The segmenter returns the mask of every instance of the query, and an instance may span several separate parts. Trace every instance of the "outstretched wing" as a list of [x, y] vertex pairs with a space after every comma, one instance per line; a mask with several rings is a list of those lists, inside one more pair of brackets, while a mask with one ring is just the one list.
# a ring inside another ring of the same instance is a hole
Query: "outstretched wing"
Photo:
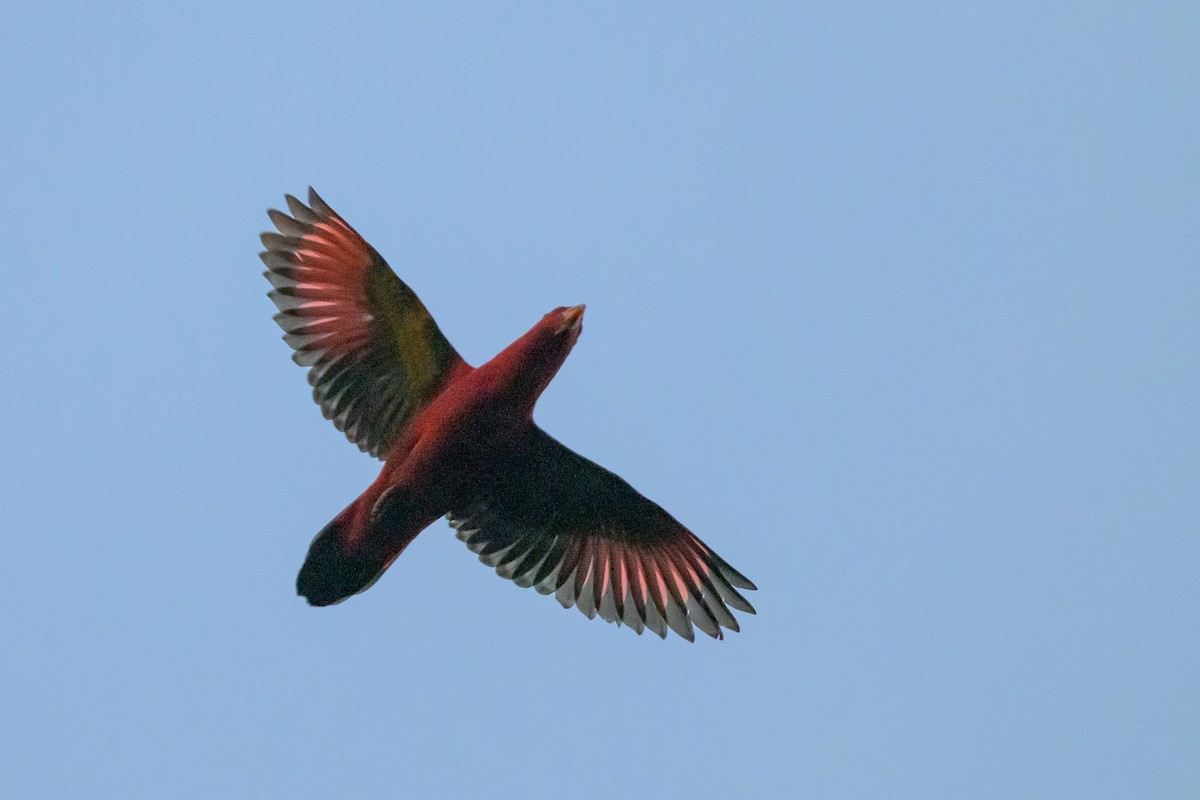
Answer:
[[268, 214], [280, 233], [262, 233], [264, 273], [274, 288], [268, 293], [280, 311], [274, 318], [285, 332], [284, 339], [294, 349], [293, 360], [307, 369], [315, 400], [329, 420], [362, 450], [381, 458], [412, 415], [434, 397], [455, 370], [465, 365], [414, 292], [398, 278], [381, 256], [309, 187], [308, 207], [290, 195], [285, 197], [292, 216], [271, 209]]
[[619, 477], [570, 450], [538, 428], [534, 427], [504, 458], [473, 499], [447, 516], [458, 537], [503, 577], [544, 594], [554, 594], [565, 608], [575, 605], [590, 618], [598, 614], [607, 621], [628, 625], [640, 634], [647, 627], [665, 639], [667, 626], [690, 641], [694, 639], [693, 624], [714, 638], [723, 638], [722, 629], [740, 630], [729, 608], [755, 613], [738, 589], [756, 588], [674, 518]]

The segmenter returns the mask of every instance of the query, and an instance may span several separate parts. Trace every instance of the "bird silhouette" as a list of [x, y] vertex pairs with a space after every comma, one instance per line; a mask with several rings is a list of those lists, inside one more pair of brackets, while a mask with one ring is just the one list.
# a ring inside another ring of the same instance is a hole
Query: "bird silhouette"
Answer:
[[460, 357], [414, 292], [395, 274], [378, 252], [310, 188], [307, 205], [287, 194], [289, 213], [267, 211], [279, 233], [262, 233], [263, 258], [280, 327], [297, 363], [307, 369], [314, 398], [327, 418], [360, 449], [385, 461], [376, 481], [315, 536], [296, 581], [298, 594], [317, 607], [334, 604], [371, 587], [419, 533], [443, 515], [462, 541], [502, 577], [556, 598], [565, 607], [665, 638], [668, 627], [692, 642], [694, 625], [717, 639], [740, 628], [730, 609], [756, 613], [739, 591], [757, 588], [667, 512], [612, 473], [559, 443], [533, 423], [533, 407], [572, 349], [582, 330], [584, 305], [556, 308], [487, 363], [473, 368]]

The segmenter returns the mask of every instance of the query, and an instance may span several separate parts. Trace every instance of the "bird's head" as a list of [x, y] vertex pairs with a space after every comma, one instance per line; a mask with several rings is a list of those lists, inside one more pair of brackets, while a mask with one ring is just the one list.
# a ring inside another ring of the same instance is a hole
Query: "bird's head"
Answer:
[[514, 342], [493, 360], [498, 366], [501, 384], [509, 384], [515, 396], [528, 403], [530, 408], [560, 368], [581, 334], [585, 305], [571, 307], [559, 307], [545, 315], [525, 334]]
[[542, 389], [558, 370], [569, 354], [582, 332], [582, 321], [585, 309], [584, 305], [569, 307], [559, 307], [548, 313], [522, 338], [522, 344], [524, 368], [537, 375], [537, 381]]
[[582, 324], [586, 305], [582, 304], [572, 307], [558, 307], [543, 318], [543, 324], [549, 328], [553, 336], [560, 338], [568, 342], [568, 348], [572, 347], [582, 331]]
[[569, 307], [559, 307], [548, 313], [526, 334], [531, 349], [541, 354], [540, 357], [557, 363], [555, 369], [567, 356], [582, 332], [582, 322], [585, 309], [584, 305]]

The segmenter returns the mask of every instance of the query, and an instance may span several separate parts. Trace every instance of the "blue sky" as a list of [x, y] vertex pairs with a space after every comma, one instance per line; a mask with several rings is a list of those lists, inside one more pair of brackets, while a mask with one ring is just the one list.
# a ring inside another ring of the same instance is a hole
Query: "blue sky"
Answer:
[[[0, 30], [0, 175], [8, 353], [0, 491], [6, 510], [0, 794], [10, 797], [493, 797], [1184, 798], [1200, 793], [1200, 415], [1200, 158], [1200, 13], [1194, 3], [1086, 4], [513, 4], [208, 4], [13, 7]], [[276, 329], [256, 253], [266, 209], [311, 183], [392, 262], [469, 362], [485, 361], [555, 305], [588, 303], [585, 335], [538, 407], [541, 425], [660, 502], [758, 584], [757, 615], [724, 642], [639, 639], [497, 579], [440, 523], [423, 533], [372, 591], [332, 609], [308, 609], [292, 590], [310, 536], [370, 482], [378, 468], [323, 420]]]

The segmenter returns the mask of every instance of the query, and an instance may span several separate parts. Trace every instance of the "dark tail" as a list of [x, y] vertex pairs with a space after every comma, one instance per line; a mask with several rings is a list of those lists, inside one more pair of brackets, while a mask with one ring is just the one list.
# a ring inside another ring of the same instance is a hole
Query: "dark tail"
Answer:
[[339, 514], [316, 535], [297, 577], [297, 593], [314, 606], [332, 605], [371, 587], [411, 541], [440, 514], [421, 513], [401, 489], [373, 486]]

